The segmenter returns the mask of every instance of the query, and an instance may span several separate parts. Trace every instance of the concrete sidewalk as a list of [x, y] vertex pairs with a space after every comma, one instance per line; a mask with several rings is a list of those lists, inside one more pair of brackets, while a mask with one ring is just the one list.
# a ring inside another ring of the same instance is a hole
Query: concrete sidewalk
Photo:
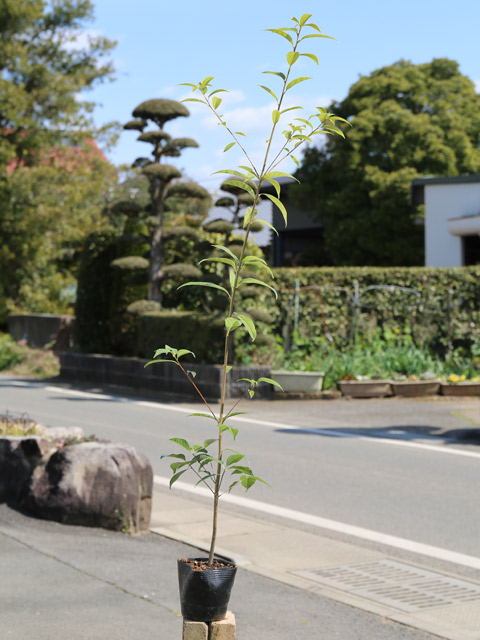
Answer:
[[[179, 609], [175, 558], [198, 553], [194, 548], [152, 533], [137, 537], [96, 529], [64, 525], [32, 518], [5, 505], [0, 505], [0, 639], [18, 640], [96, 639], [109, 640], [181, 640], [182, 624]], [[237, 618], [237, 640], [432, 640], [435, 636], [387, 620], [362, 610], [333, 601], [320, 595], [287, 585], [240, 568], [230, 605]]]

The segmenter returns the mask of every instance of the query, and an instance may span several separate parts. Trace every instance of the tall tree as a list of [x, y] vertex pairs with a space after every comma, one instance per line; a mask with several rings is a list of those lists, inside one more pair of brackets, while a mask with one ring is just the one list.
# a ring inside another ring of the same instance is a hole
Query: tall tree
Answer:
[[457, 62], [447, 59], [435, 59], [430, 63], [416, 65], [403, 60], [362, 77], [351, 87], [346, 99], [329, 107], [351, 123], [346, 141], [331, 137], [323, 147], [309, 147], [295, 176], [303, 183], [292, 187], [292, 198], [310, 210], [314, 209], [324, 225], [326, 253], [323, 260], [338, 265], [423, 265], [423, 230], [417, 223], [422, 211], [410, 204], [410, 183], [413, 178], [423, 175], [454, 175], [480, 172], [480, 99], [471, 80], [460, 73]]
[[0, 311], [0, 324], [11, 305], [22, 303], [21, 290], [40, 290], [39, 282], [46, 273], [55, 281], [55, 268], [63, 242], [70, 243], [102, 223], [100, 213], [105, 186], [102, 179], [113, 180], [111, 168], [91, 141], [112, 132], [111, 126], [96, 131], [90, 115], [95, 103], [83, 100], [83, 92], [113, 77], [114, 70], [108, 56], [115, 42], [89, 34], [86, 28], [93, 17], [93, 6], [90, 0], [0, 0], [0, 296], [3, 300]]
[[[150, 205], [150, 213], [157, 221], [151, 240], [148, 299], [161, 302], [161, 287], [160, 283], [163, 276], [163, 220], [165, 209], [165, 201], [169, 184], [174, 180], [181, 177], [181, 172], [175, 166], [162, 162], [165, 157], [179, 157], [183, 149], [191, 147], [198, 147], [198, 143], [190, 138], [173, 138], [164, 128], [166, 123], [176, 118], [189, 116], [189, 111], [184, 105], [176, 101], [167, 99], [150, 99], [139, 104], [132, 112], [134, 119], [124, 125], [124, 129], [141, 131], [137, 140], [151, 144], [151, 158], [145, 157], [137, 158], [133, 165], [142, 167], [142, 172], [149, 181]], [[144, 131], [146, 127], [153, 124], [157, 129]], [[187, 190], [187, 185], [183, 184], [183, 191]], [[192, 192], [192, 197], [197, 197]]]

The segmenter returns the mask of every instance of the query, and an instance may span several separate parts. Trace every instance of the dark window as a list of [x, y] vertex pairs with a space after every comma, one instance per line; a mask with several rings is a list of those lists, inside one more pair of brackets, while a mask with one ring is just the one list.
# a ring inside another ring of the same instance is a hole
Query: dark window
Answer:
[[480, 235], [470, 235], [462, 237], [463, 248], [464, 264], [466, 266], [471, 265], [475, 265], [480, 264]]

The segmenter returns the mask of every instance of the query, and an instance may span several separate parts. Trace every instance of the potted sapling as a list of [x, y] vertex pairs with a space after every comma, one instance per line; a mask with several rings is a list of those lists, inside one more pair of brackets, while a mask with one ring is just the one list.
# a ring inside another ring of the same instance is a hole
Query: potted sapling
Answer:
[[[223, 169], [217, 172], [228, 175], [226, 183], [250, 195], [253, 203], [245, 211], [243, 223], [244, 237], [240, 250], [235, 252], [223, 245], [213, 245], [214, 253], [205, 261], [220, 270], [228, 270], [228, 284], [223, 286], [214, 282], [189, 282], [180, 286], [214, 288], [225, 297], [224, 329], [225, 335], [220, 404], [218, 411], [214, 411], [201, 392], [201, 383], [182, 361], [185, 356], [194, 357], [189, 348], [174, 348], [166, 345], [156, 350], [154, 358], [147, 366], [160, 362], [169, 362], [179, 367], [191, 383], [205, 406], [205, 411], [192, 414], [211, 423], [212, 436], [195, 445], [180, 437], [170, 438], [179, 450], [162, 456], [171, 460], [170, 488], [186, 472], [193, 474], [198, 484], [204, 484], [212, 493], [212, 524], [210, 550], [207, 558], [183, 558], [178, 560], [180, 594], [182, 615], [187, 619], [208, 622], [225, 618], [236, 567], [215, 557], [219, 502], [222, 493], [240, 487], [247, 491], [258, 482], [266, 482], [253, 472], [244, 454], [236, 449], [238, 429], [231, 424], [231, 419], [242, 412], [236, 410], [241, 398], [252, 397], [260, 384], [280, 385], [270, 378], [242, 379], [246, 387], [244, 395], [227, 408], [227, 379], [231, 371], [232, 335], [242, 328], [253, 342], [256, 337], [255, 322], [242, 308], [239, 291], [246, 286], [265, 287], [276, 297], [275, 288], [270, 284], [273, 273], [263, 258], [249, 254], [247, 242], [254, 223], [262, 222], [271, 228], [270, 222], [258, 218], [258, 206], [265, 197], [280, 209], [286, 225], [287, 212], [280, 198], [279, 177], [292, 177], [276, 168], [286, 159], [291, 157], [297, 165], [295, 153], [304, 142], [313, 142], [316, 136], [323, 133], [344, 136], [341, 127], [349, 123], [319, 106], [311, 116], [298, 116], [301, 106], [285, 107], [284, 101], [287, 94], [298, 84], [311, 78], [296, 75], [294, 66], [302, 58], [320, 64], [316, 54], [304, 51], [304, 44], [312, 42], [311, 38], [327, 38], [311, 20], [311, 14], [292, 19], [290, 27], [266, 30], [284, 39], [289, 49], [280, 71], [265, 71], [279, 87], [260, 86], [276, 101], [271, 114], [270, 132], [264, 156], [260, 163], [254, 162], [244, 145], [242, 132], [232, 130], [220, 111], [222, 101], [220, 94], [226, 90], [212, 87], [213, 77], [209, 76], [197, 84], [185, 83], [196, 96], [184, 100], [204, 103], [231, 138], [224, 151], [235, 146], [241, 150], [246, 161], [235, 169]], [[260, 190], [266, 184], [273, 186], [276, 195]], [[281, 140], [275, 149], [274, 136], [281, 127]]]

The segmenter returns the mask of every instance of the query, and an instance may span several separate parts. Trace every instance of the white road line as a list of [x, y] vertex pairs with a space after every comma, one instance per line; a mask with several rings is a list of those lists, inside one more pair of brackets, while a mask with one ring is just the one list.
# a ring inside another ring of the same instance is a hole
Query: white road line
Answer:
[[[441, 445], [431, 445], [402, 440], [400, 439], [361, 435], [353, 432], [338, 431], [331, 429], [318, 429], [293, 425], [277, 422], [241, 417], [235, 417], [231, 420], [238, 422], [243, 422], [260, 426], [273, 427], [281, 430], [296, 431], [333, 437], [353, 439], [378, 444], [384, 444], [428, 451], [436, 453], [474, 458], [480, 459], [480, 453], [452, 447], [448, 448]], [[67, 395], [73, 395], [126, 403], [155, 409], [171, 411], [189, 414], [198, 411], [198, 407], [191, 408], [174, 406], [164, 403], [136, 400], [118, 396], [87, 392], [51, 386], [46, 386], [46, 390]], [[17, 386], [39, 386], [34, 383], [22, 383]]]
[[[399, 537], [329, 519], [324, 518], [303, 512], [273, 505], [268, 503], [239, 496], [229, 494], [221, 496], [223, 502], [266, 514], [283, 518], [296, 522], [347, 535], [411, 552], [475, 569], [480, 569], [480, 558], [463, 554], [449, 550]], [[211, 493], [208, 489], [191, 485], [181, 481], [177, 481], [174, 486], [179, 491], [211, 497]], [[169, 487], [169, 478], [154, 475], [154, 483], [159, 486]]]

